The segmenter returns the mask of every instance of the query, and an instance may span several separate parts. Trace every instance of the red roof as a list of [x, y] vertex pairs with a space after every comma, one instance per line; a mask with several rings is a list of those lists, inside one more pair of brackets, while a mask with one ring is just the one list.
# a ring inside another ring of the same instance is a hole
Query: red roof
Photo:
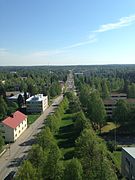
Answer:
[[16, 111], [16, 112], [12, 114], [12, 115], [8, 117], [4, 120], [2, 122], [3, 124], [8, 126], [12, 128], [16, 128], [27, 116], [19, 111]]

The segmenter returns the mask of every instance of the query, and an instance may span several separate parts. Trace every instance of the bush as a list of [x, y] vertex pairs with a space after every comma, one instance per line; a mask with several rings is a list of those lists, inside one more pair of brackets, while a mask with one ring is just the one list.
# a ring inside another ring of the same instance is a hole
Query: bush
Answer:
[[108, 151], [114, 152], [112, 151], [116, 150], [117, 144], [115, 141], [108, 141], [107, 144], [107, 148], [110, 150]]

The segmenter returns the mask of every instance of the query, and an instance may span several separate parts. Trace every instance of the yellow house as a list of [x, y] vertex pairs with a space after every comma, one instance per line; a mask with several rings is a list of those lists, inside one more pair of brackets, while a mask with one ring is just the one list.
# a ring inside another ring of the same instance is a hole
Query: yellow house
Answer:
[[5, 139], [6, 142], [13, 142], [26, 130], [27, 126], [27, 116], [19, 111], [16, 111], [16, 112], [12, 114], [12, 115], [8, 117], [4, 120], [2, 121], [3, 129], [4, 134], [3, 135]]

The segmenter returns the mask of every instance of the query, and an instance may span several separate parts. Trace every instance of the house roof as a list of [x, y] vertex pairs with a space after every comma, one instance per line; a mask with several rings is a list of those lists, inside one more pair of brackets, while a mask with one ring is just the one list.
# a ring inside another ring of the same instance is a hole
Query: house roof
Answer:
[[135, 158], [135, 147], [122, 147], [123, 151], [124, 150], [134, 158]]
[[47, 96], [43, 96], [43, 94], [38, 94], [33, 96], [32, 96], [25, 101], [28, 102], [33, 102], [44, 101], [42, 100], [47, 99]]
[[3, 124], [12, 128], [16, 128], [27, 116], [19, 111], [16, 111], [16, 112], [12, 114], [12, 115], [8, 117], [4, 120], [2, 122]]
[[10, 92], [6, 92], [6, 96], [9, 97], [12, 95], [14, 95], [12, 96], [22, 93], [19, 91], [8, 91]]

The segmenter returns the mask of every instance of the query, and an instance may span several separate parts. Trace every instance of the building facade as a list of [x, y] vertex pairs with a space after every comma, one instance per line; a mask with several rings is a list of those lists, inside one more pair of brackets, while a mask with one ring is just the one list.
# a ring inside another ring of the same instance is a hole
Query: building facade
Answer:
[[8, 117], [3, 121], [2, 122], [2, 123], [3, 128], [2, 126], [3, 131], [2, 129], [4, 140], [5, 138], [5, 142], [14, 142], [27, 128], [27, 116], [19, 111], [16, 111], [16, 112], [12, 114], [12, 115]]
[[114, 108], [115, 110], [116, 104], [117, 101], [112, 99], [106, 99], [102, 102], [104, 102], [105, 110], [106, 110], [106, 114], [108, 117], [112, 117], [113, 112]]
[[135, 147], [127, 147], [125, 148], [126, 147], [122, 148], [122, 156], [121, 171], [122, 175], [128, 179], [129, 180], [135, 180]]
[[104, 102], [103, 100], [105, 108], [107, 116], [110, 117], [112, 117], [113, 110], [116, 108], [116, 104], [118, 100], [127, 100], [125, 101], [129, 100], [127, 98], [127, 94], [123, 93], [111, 93], [110, 98], [109, 99], [105, 99]]
[[111, 95], [111, 99], [115, 100], [126, 99], [127, 99], [127, 94], [125, 93], [111, 93], [110, 97]]
[[27, 112], [30, 113], [40, 113], [44, 111], [48, 106], [48, 96], [43, 96], [43, 94], [38, 94], [34, 96], [32, 96], [26, 100], [26, 104]]

